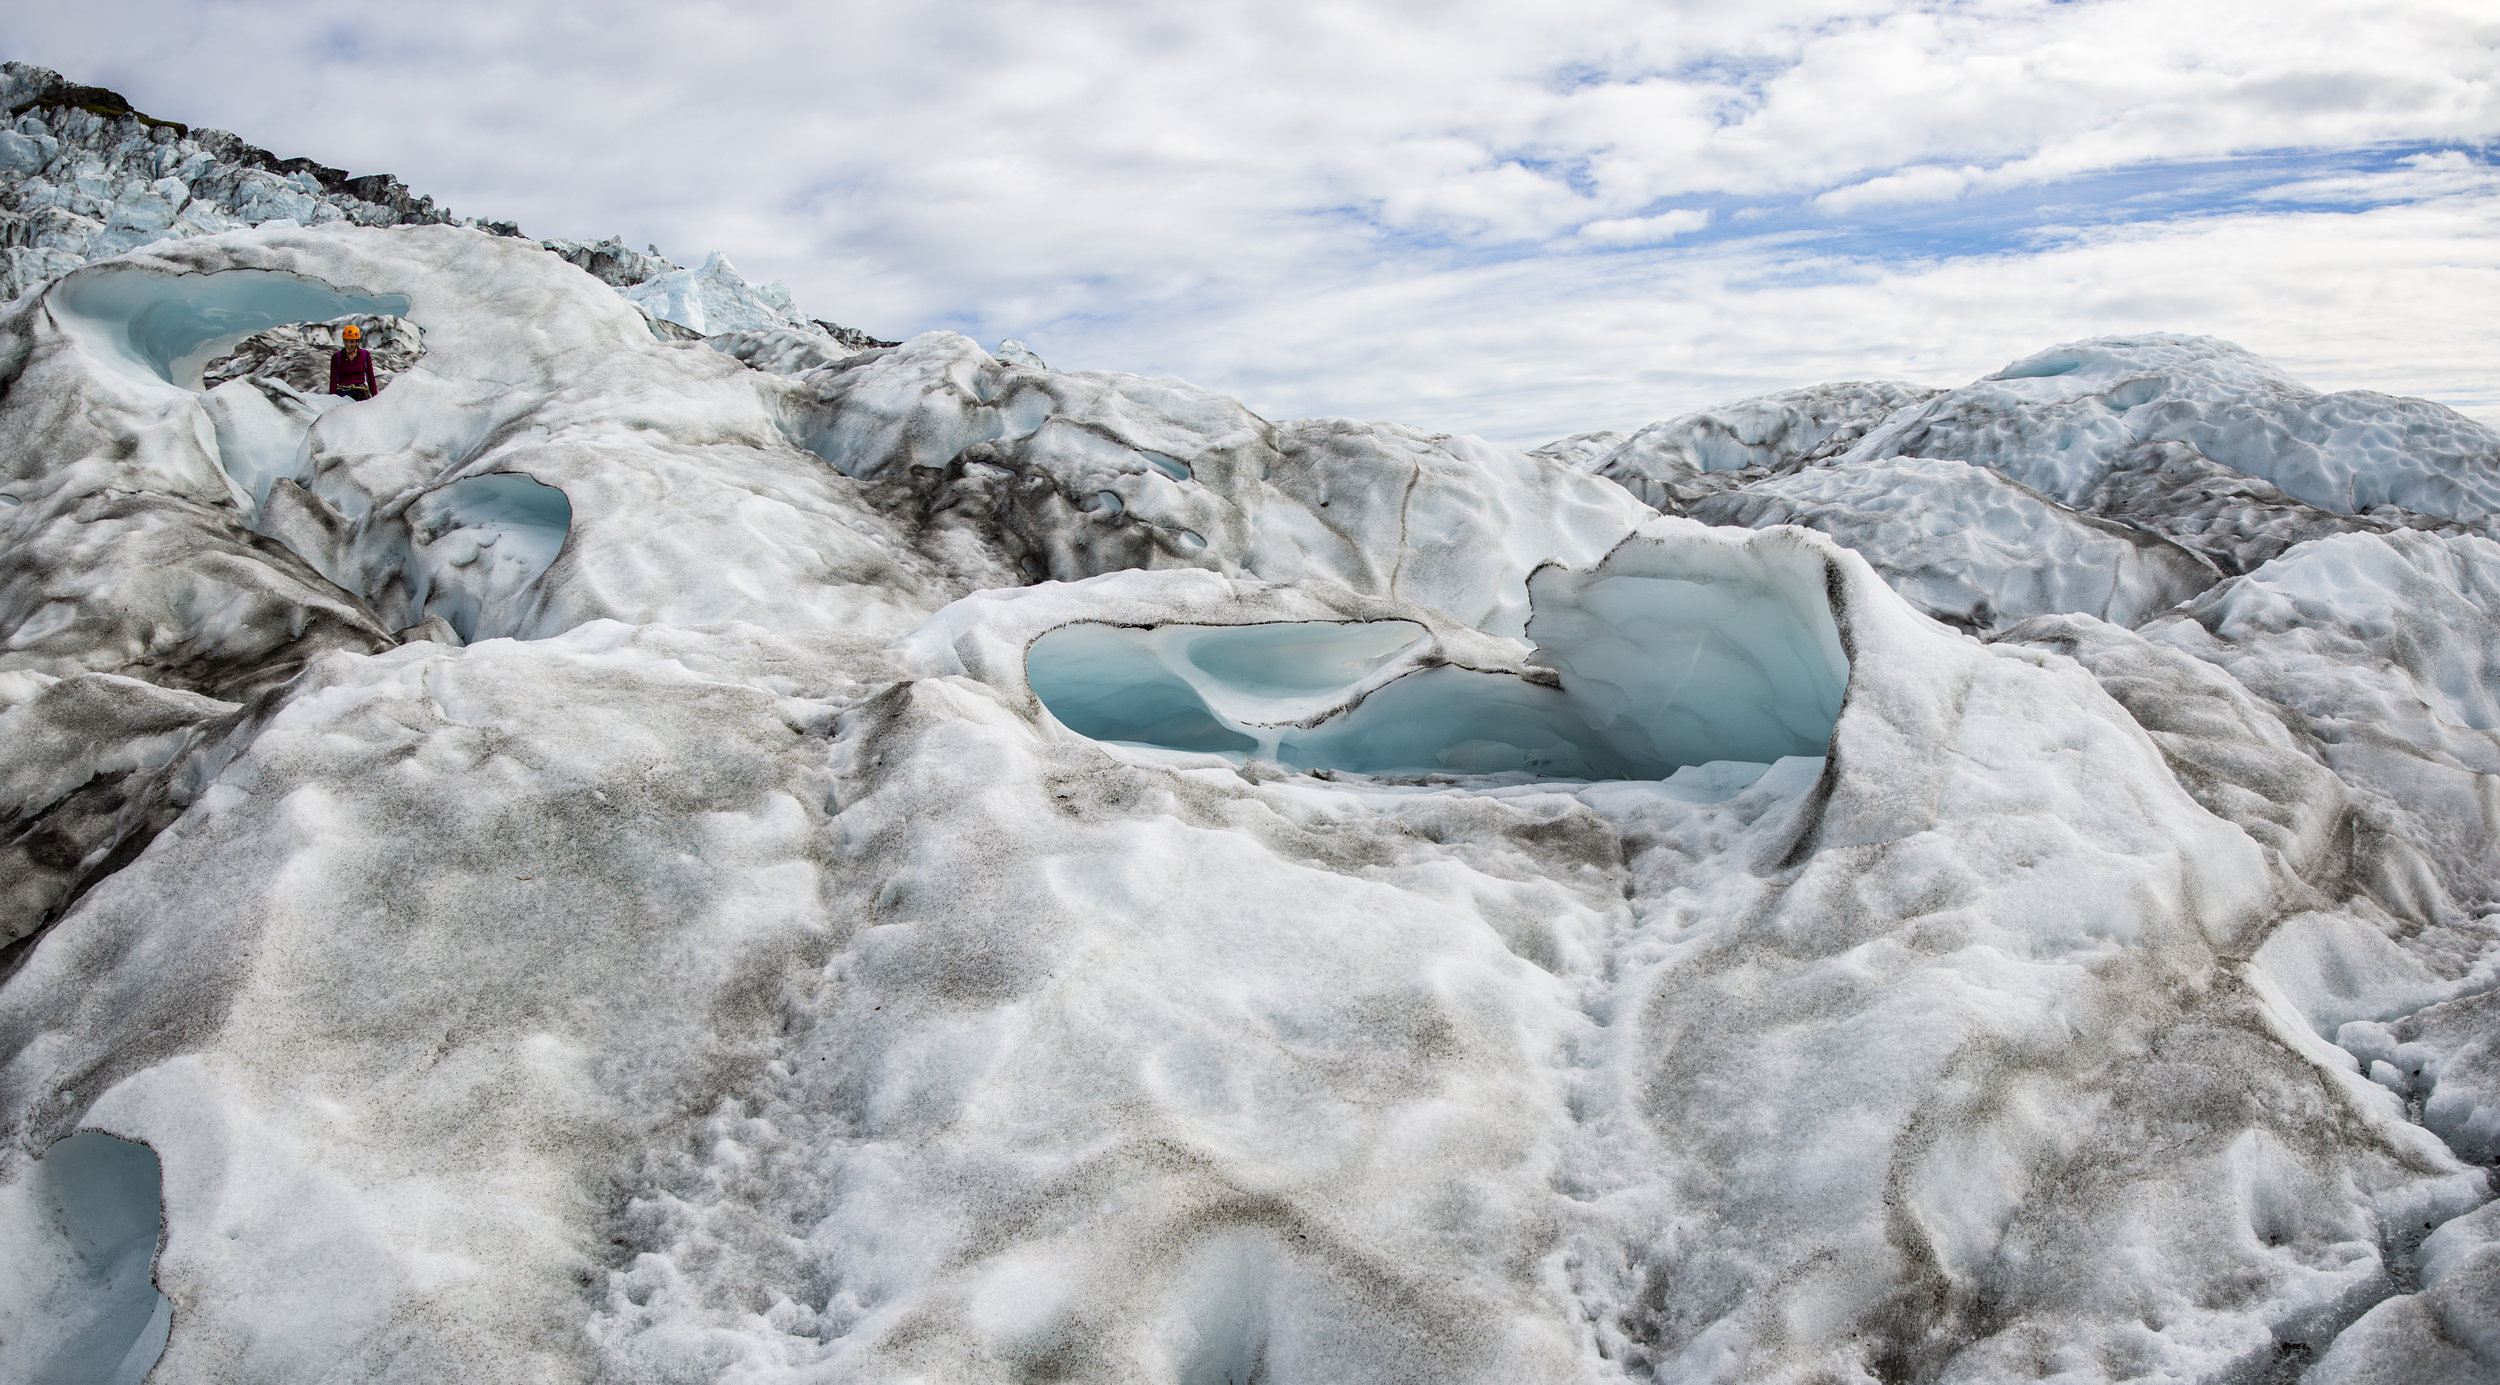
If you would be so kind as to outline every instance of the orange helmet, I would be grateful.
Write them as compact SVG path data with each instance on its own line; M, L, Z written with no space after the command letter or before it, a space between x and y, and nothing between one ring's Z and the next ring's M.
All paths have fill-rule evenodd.
M356 324L347 324L342 331L342 339L350 343L360 341L362 334L361 330Z

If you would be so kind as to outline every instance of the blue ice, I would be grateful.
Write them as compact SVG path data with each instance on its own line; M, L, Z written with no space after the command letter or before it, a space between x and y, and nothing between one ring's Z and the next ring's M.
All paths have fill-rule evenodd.
M1061 725L1095 740L1271 760L1287 767L1389 775L1517 773L1574 780L1663 780L1686 768L1722 763L1747 776L1786 756L1822 756L1840 707L1847 672L1828 608L1812 590L1702 576L1696 581L1637 575L1591 583L1570 619L1539 623L1540 655L1560 670L1560 685L1438 663L1396 670L1391 666L1423 639L1422 627L1404 621L1131 627L1078 623L1046 633L1027 652L1028 684Z
M573 512L566 493L523 474L493 473L464 479L422 497L409 508L412 533L420 547L417 566L422 576L414 596L415 617L440 614L466 641L478 639L482 614L487 606L508 601L546 570L560 554L569 532Z
M131 267L68 277L49 295L50 310L89 352L130 372L194 390L202 387L201 368L248 335L290 323L319 322L353 314L404 316L411 304L405 295L343 291L317 281L282 272L240 269L193 275L162 275Z
M7 1279L15 1284L15 1330L0 1336L0 1378L58 1385L136 1385L155 1364L169 1340L172 1306L151 1278L160 1229L161 1172L157 1157L149 1147L97 1132L81 1132L60 1141L29 1166L18 1184L0 1191L0 1223L11 1227Z

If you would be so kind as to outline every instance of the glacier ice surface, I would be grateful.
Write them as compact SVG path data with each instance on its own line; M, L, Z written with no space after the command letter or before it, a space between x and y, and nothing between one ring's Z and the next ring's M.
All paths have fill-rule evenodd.
M2065 344L2010 364L1986 378L1896 411L1851 446L1843 457L1939 456L1989 466L2067 504L2079 503L2129 451L2145 443L2185 443L2226 468L2267 482L2298 500L2330 512L2352 514L2383 505L2450 519L2482 521L2500 513L2500 433L2435 403L2362 391L2323 393L2309 389L2252 352L2215 338L2153 333Z
M1301 1380L2260 1379L2305 1359L2345 1380L2489 1372L2494 938L2495 554L2466 511L2341 514L2227 467L2225 439L2127 443L2099 415L2282 428L2357 476L2407 418L2429 429L2415 468L2473 482L2426 409L2338 395L2330 408L2210 345L2084 343L2073 369L1972 385L1958 414L1833 391L1688 427L1658 498L1761 528L1663 515L1587 465L1629 440L1582 437L1541 457L1422 429L1335 419L1274 421L1184 383L1012 363L948 332L836 355L796 323L707 344L667 332L579 263L475 229L337 224L186 234L68 274L0 315L0 856L14 871L0 975L0 1194L31 1187L32 1152L96 1127L163 1153L164 1377L187 1379ZM276 422L178 368L236 320L47 309L130 272L159 284L244 273L404 303L426 355L374 401ZM2130 573L2112 523L2179 543L2215 566Z
M714 252L697 268L672 270L622 290L626 299L660 320L674 322L704 336L807 325L808 320L794 308L787 290L778 284L750 285L722 253Z
M2085 613L2131 627L2198 594L2223 576L2210 562L2155 534L2066 508L1993 471L1946 459L1904 458L1840 466L1810 467L1697 499L1686 512L1705 523L1762 527L1786 522L1816 528L1870 559L1894 588L1931 616L1983 632L2045 613Z
M1713 762L1755 763L1822 754L1845 692L1848 665L1826 602L1822 555L1769 541L1736 545L1694 532L1681 543L1629 542L1587 575L1543 568L1530 580L1539 611L1528 627L1538 666L1525 673L1395 661L1424 635L1412 622L1295 623L1138 629L1092 624L1062 626L1035 640L1025 664L1032 690L1064 725L1094 739L1255 756L1294 768L1390 775L1520 773L1567 779L1660 779Z

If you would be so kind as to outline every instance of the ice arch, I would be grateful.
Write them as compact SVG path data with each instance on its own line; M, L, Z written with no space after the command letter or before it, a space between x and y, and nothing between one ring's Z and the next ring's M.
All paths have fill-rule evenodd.
M170 1336L171 1304L152 1282L153 1263L160 1232L161 1171L157 1157L149 1147L96 1132L83 1132L61 1140L0 1191L0 1335L0 1379L63 1385L136 1385L155 1364Z
M1570 779L1666 779L1687 768L1732 762L1751 766L1825 754L1849 678L1823 556L1808 546L1748 540L1630 541L1590 573L1547 568L1531 580L1537 659L1557 680L1464 668L1424 657L1425 628L1408 621L1127 627L1083 622L1046 632L1027 649L1027 684L1062 726L1097 740L1273 760L1289 767L1385 774L1517 772Z
M312 279L276 271L237 269L201 274L166 275L119 267L68 276L47 297L53 316L93 355L131 373L194 390L202 388L201 368L248 335L290 323L319 322L353 314L405 316L411 306L407 295L344 291Z

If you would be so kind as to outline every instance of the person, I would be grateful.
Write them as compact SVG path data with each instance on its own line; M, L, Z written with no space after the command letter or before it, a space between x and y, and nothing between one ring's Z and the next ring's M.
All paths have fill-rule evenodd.
M343 346L332 354L330 370L330 393L358 400L370 399L379 387L370 354L363 348L361 328L349 323L342 331Z

